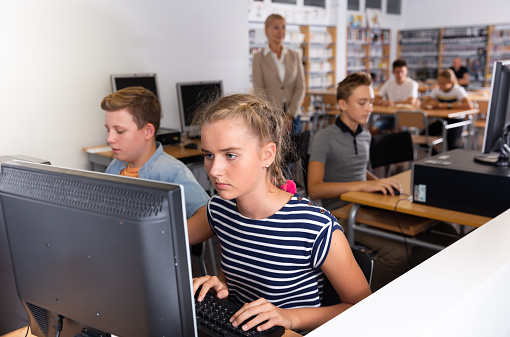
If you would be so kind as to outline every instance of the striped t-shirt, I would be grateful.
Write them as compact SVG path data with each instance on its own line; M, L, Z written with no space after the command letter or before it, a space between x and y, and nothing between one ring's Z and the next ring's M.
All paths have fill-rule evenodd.
M343 230L333 215L326 210L312 203L296 193L285 206L268 218L255 220L246 217L238 212L235 200L225 200L216 195L208 203L207 212L210 226L219 239L221 246L221 268L226 277L229 291L229 299L242 304L254 301L262 297L278 307L285 308L317 307L321 305L323 274L320 268L327 256L333 231L337 229Z

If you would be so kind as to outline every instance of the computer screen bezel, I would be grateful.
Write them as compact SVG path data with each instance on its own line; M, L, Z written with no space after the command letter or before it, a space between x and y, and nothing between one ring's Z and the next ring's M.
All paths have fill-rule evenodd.
M499 151L499 141L503 133L503 130L506 124L510 123L510 60L494 61L492 76L490 95L486 119L486 123L483 140L482 153L487 154Z
M220 92L218 97L223 95L223 80L212 80L210 81L180 82L176 83L178 105L181 127L181 132L186 133L191 137L198 137L200 133L197 127L186 121L194 118L188 118L184 104L183 95L183 89L187 87L196 86L205 86L212 85L219 86ZM198 109L202 104L206 104L216 97L205 96L203 97L197 97L196 105Z
M151 91L159 98L159 91L157 77L156 73L132 73L130 74L111 74L110 79L112 92L114 92L127 87L136 86L141 86ZM119 85L121 80L129 80L133 83L129 85ZM151 82L150 87L142 81L147 80Z
M105 329L104 322L111 318L110 304L120 316L115 317L116 322L130 323L137 318L145 322L151 322L151 328L159 332L164 328L166 336L180 330L185 335L193 336L197 334L191 279L191 268L184 205L184 193L181 185L110 175L101 173L14 161L2 164L2 179L0 183L0 199L7 231L15 276L19 296L29 315L32 333L38 336L47 336L40 330L41 325L36 317L51 320L61 316L65 318L61 337L74 336L81 331L69 330L77 328L104 332L116 335L131 336L139 335ZM113 233L108 227L89 224L83 225L78 217L66 217L75 221L63 221L70 226L79 226L79 233L85 233L89 236L99 233L111 238L113 234L121 236L111 248L97 249L97 245L104 244L104 240L89 240L75 245L81 247L75 251L64 237L76 229L66 229L59 220L40 217L37 223L28 224L35 214L29 215L31 211L17 212L11 207L14 203L25 205L42 204L34 208L42 209L44 205L53 210L64 209L63 214L76 214L93 213L83 208L83 204L69 206L70 198L60 202L50 200L61 197L52 190L54 185L48 184L56 177L65 183L73 184L77 182L91 188L98 189L120 188L128 192L141 190L147 192L168 195L170 208L163 207L160 211L157 233L154 220L144 217L134 218L105 214L115 226L125 226L134 224L127 234L119 229ZM149 283L144 289L131 289L125 284L147 284L142 281L120 282L112 292L118 292L120 288L127 296L134 292L147 299L147 305L135 312L161 313L161 317L122 317L128 312L132 314L133 310L126 310L107 300L109 295L105 292L100 294L105 296L104 309L95 303L84 303L83 296L73 295L92 288L86 278L100 279L116 273L116 268L107 268L112 274L105 273L104 261L108 261L109 255L98 256L99 252L112 251L118 256L128 250L134 250L134 256L151 255L140 257L141 262L130 264L129 270L140 270L140 265L151 275L131 274L135 278L156 280L155 284ZM43 273L37 278L30 269L42 267L37 260L39 255L51 255L55 260L55 267L48 268L54 270L60 266L69 279L56 281L54 286L44 289L43 286L54 280L50 273ZM39 175L53 195L47 200L26 190L25 185L14 186L11 179L25 176ZM179 316L174 319L181 322L180 327L165 325L164 314L170 312L162 306L175 306L176 302L159 300L170 297L154 293L154 289L160 289L164 286L164 293L177 293ZM38 235L27 229L40 227L43 232L45 223L49 224L48 229L53 235ZM128 245L129 238L140 236L140 251L146 254L138 254L137 245ZM97 267L98 273L84 273L83 262L91 264L93 269ZM82 315L76 307L93 308L98 312L97 318L88 310ZM171 254L147 254L146 250L148 243L155 246L148 251L163 251ZM74 263L59 263L63 256L73 256ZM68 315L57 308L72 307L73 315ZM153 275L171 275L176 274L175 282L170 278L162 279ZM86 241L83 237L67 237L71 242ZM145 262L151 264L155 260L160 261L156 266L149 266L145 269ZM106 198L103 204L108 208L111 202ZM49 321L44 325L50 329L54 322ZM159 232L159 227L165 228L167 234ZM75 297L82 300L74 304ZM41 261L47 261L47 257L41 257ZM46 251L50 254L35 254ZM176 222L166 224L167 220ZM62 230L57 232L55 226ZM171 208L174 213L167 212ZM34 306L36 311L30 310ZM148 240L147 233L151 235Z

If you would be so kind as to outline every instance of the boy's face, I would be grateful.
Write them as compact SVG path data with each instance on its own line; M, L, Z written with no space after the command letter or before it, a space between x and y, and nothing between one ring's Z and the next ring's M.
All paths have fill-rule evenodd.
M407 75L408 72L407 67L397 67L393 69L393 75L394 75L397 82L399 84L403 83L406 79Z
M373 106L374 94L373 88L371 86L361 85L354 89L347 100L339 100L339 105L342 112L340 117L343 122L353 130L356 129L359 124L366 124L368 121L372 111Z
M108 133L107 141L110 145L115 156L119 160L128 162L130 166L134 168L142 166L145 162L147 157L148 142L152 141L152 134L150 130L149 124L139 129L132 116L127 109L121 109L116 111L106 111L105 116L105 126Z

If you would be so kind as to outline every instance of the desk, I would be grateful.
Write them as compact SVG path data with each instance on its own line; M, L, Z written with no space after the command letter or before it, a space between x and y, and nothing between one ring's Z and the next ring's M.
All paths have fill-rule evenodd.
M510 288L507 283L510 278L510 209L468 235L459 240L339 315L308 334L307 337L337 336L389 336L394 337L409 336L510 336L510 325L507 320L510 309Z
M173 145L165 145L164 150L166 153L186 163L193 162L200 158L202 155L200 148L201 144L200 140L186 140L186 141ZM100 171L104 172L109 163L115 158L114 154L109 145L86 147L81 150L87 153L87 158L89 162L89 169L95 171ZM188 149L183 146L191 141L198 145L198 149Z
M341 199L350 202L355 203L350 211L348 219L348 231L347 235L350 245L354 246L354 231L357 230L372 234L381 236L382 231L372 228L359 227L355 222L358 211L361 205L369 206L381 209L442 221L450 222L473 227L479 227L491 220L491 218L482 216L465 213L413 203L403 195L410 195L411 189L411 171L409 170L389 178L399 182L402 186L404 193L400 196L380 195L382 194L363 192L348 192L341 195ZM443 247L410 238L406 238L407 242L439 250ZM399 234L388 233L384 232L384 236L391 239L402 241L403 237Z
M443 139L445 140L442 144L442 151L446 151L447 141L446 143L447 135L447 130L450 129L467 125L469 129L469 133L470 135L474 134L473 125L476 118L476 114L480 111L476 108L472 109L420 109L427 113L429 117L438 119L444 121L448 118L463 118L467 117L469 120L461 120L458 122L447 124L445 128L443 128ZM399 110L412 110L412 109L400 107L387 107L374 105L372 114L378 114L393 115Z

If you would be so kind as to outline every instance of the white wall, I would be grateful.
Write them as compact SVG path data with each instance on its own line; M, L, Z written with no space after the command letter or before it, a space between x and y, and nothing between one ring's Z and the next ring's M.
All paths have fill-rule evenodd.
M248 45L247 0L189 0L185 1L133 0L77 0L69 1L47 0L3 1L0 13L0 155L21 154L50 160L54 165L86 169L86 157L81 148L105 143L104 114L99 105L102 98L110 93L109 74L157 72L163 113L162 127L179 128L175 82L222 79L227 92L247 91L249 74Z
M437 27L462 26L487 25L502 23L510 23L510 1L506 0L486 0L482 1L474 0L429 0L425 2L421 0L402 0L404 15L401 29Z

